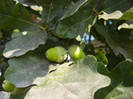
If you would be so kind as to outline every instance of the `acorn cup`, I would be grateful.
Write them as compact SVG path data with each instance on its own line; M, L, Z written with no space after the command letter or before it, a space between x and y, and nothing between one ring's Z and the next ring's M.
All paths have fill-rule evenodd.
M46 52L46 58L51 61L60 63L66 60L67 58L67 53L65 49L66 48L64 48L60 46L56 46L56 47L48 49Z
M78 45L73 45L69 47L68 52L71 58L75 60L84 59L85 58L85 54L82 50Z

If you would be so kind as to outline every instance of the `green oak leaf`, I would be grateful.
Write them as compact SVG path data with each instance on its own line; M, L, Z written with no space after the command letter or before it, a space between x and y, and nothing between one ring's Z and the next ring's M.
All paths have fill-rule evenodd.
M87 56L83 61L83 59L72 63L72 62L65 63L60 65L58 64L56 67L56 69L51 70L47 76L41 78L36 79L36 80L44 83L40 85L32 87L27 93L24 98L27 99L37 98L42 99L42 96L44 99L48 98L49 99L65 99L63 98L74 99L78 98L81 99L92 99L95 92L96 91L101 88L106 86L110 83L110 79L106 76L100 74L97 70L97 69L99 66L99 64L93 56ZM101 72L105 72L104 70ZM102 66L104 67L103 63Z
M46 75L48 71L48 67L50 63L49 63L47 59L45 59L41 56L35 54L29 53L27 54L26 54L22 56L15 58L10 59L9 61L9 65L10 65L8 69L6 70L4 75L5 79L9 81L15 85L17 87L26 87L32 84L39 84L42 82L35 82L33 81L39 77L45 76Z
M92 11L90 10L79 9L75 14L69 17L64 19L64 20L59 21L56 31L56 33L59 37L64 38L80 38L80 40L82 39L85 32L85 30L86 30L92 26L93 26L94 21L95 19L93 15L92 16Z
M132 99L133 97L133 78L132 80L133 76L133 62L131 61L124 61L120 63L116 66L116 68L112 70L112 72L107 75L111 78L111 84L107 87L100 89L96 92L94 99Z
M101 22L97 22L94 26L97 32L103 36L104 36L104 37L109 45L112 49L117 51L118 52L123 54L125 58L133 60L133 45L132 47L133 43L133 40L129 38L131 38L131 32L133 31L129 30L124 30L116 31L110 30L112 29L108 27L103 25Z
M3 54L6 58L10 58L16 56L20 56L28 52L28 51L36 49L40 44L45 44L46 38L47 40L47 35L45 31L44 32L42 31L35 31L33 32L25 31L20 34L24 34L13 38L12 40L7 43Z
M16 3L12 0L1 0L0 3L0 30L5 31L11 32L11 31L15 29L19 29L23 31L27 31L27 30L31 31L36 30L40 28L42 27L38 24L41 24L35 21L38 19L33 19L32 17L36 15L31 14L23 5L19 3L15 4Z

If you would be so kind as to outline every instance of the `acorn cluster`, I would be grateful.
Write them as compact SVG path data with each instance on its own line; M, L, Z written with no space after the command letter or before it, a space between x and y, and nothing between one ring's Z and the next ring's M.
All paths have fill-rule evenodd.
M67 54L66 49L60 46L57 46L53 48L48 49L46 52L46 58L51 61L60 63L66 60L68 55L69 54L71 58L71 59L76 60L82 59L85 58L85 54L82 50L78 45L73 45L68 48L68 52Z

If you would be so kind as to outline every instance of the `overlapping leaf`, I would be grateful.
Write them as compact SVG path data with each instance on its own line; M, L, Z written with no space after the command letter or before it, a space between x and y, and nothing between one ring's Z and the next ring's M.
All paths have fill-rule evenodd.
M133 7L131 8L127 11L124 13L122 17L120 17L120 20L124 20L133 21Z
M129 61L123 61L125 62L121 62L109 75L110 79L111 77L111 82L112 82L108 87L104 88L101 89L96 92L95 97L94 99L108 99L112 98L117 99L132 99L133 97L133 78L132 80L133 76L133 62Z
M99 15L99 19L109 20L110 19L115 19L124 20L133 21L133 7L131 8L125 12L123 14L122 12L118 10L109 14L108 14L105 12L104 11L102 15Z
M10 31L14 29L18 29L17 28L21 30L35 30L39 28L40 27L35 21L32 17L33 17L32 14L30 14L28 10L19 3L15 5L16 4L12 1L14 0L1 0L0 3L0 30L5 31Z
M28 51L36 49L40 44L45 44L46 39L47 39L46 33L45 31L41 32L43 31L36 31L32 32L24 31L28 34L24 35L17 36L16 38L14 38L6 44L6 47L4 51L3 55L8 58L16 56L20 56L28 52Z
M124 23L120 25L119 24L118 30L123 29L133 29L133 24L130 24Z
M65 7L66 7L70 4L70 0L37 0L37 3L43 7L42 18L44 21L45 22L47 23L54 19L56 17L61 15L61 13L63 13Z
M116 11L110 14L108 14L104 12L103 13L102 15L99 15L99 19L109 20L110 19L118 19L124 14L120 11Z
M43 81L44 82L42 85L38 86L32 87L25 96L24 98L27 99L37 98L42 99L54 99L62 99L67 98L78 99L76 98L83 99L92 99L95 92L97 90L102 87L103 87L107 86L110 82L109 78L105 76L98 73L97 71L98 63L94 57L92 56L87 56L84 60L80 60L70 65L70 63L66 63L61 65L59 65L55 68L57 69L52 71L54 72L50 72L45 78L46 79L41 78L37 80L41 82Z
M127 11L127 10L133 6L133 0L104 0L103 3L103 7L102 5L103 10L107 13L111 13L117 10L119 10L123 12Z
M129 61L125 61L121 63L110 73L107 70L105 66L101 63L97 62L93 56L87 56L84 60L80 60L72 63L70 62L55 66L51 65L44 57L44 53L47 49L54 45L58 45L57 43L52 45L47 42L46 47L40 47L39 49L35 50L40 44L44 44L47 38L45 32L40 31L39 27L43 28L37 22L35 16L28 11L28 6L27 8L23 6L23 3L29 5L31 8L31 5L43 6L42 21L48 24L48 31L50 26L50 25L57 24L53 26L55 31L59 37L64 38L78 38L82 38L87 28L90 33L90 27L92 27L97 19L92 15L97 15L101 10L104 11L104 14L98 17L105 20L116 19L110 24L103 25L102 20L97 20L97 21L93 29L98 33L101 34L99 38L103 35L109 46L114 50L116 50L124 55L128 59L133 60L133 32L132 23L128 21L133 21L133 4L133 0L91 0L88 2L86 2L90 0L0 0L0 31L2 31L2 39L5 35L5 31L13 32L11 31L15 29L23 30L29 34L25 35L12 35L12 40L7 43L5 50L3 55L7 58L12 58L8 60L10 65L5 74L5 78L18 87L24 87L33 84L39 85L33 87L26 93L26 92L20 95L11 95L10 99L38 99L62 99L66 98L71 99L92 99L96 91L96 93L94 98L99 99L108 99L112 98L119 99L133 98L133 62ZM106 65L107 61L105 56L103 50L96 55L98 60L103 61ZM5 96L8 93L0 92L0 99L6 99ZM124 20L124 24L120 25L116 20ZM20 3L16 4L12 1L19 1ZM36 55L37 54L42 54L43 57ZM51 67L47 75L49 65ZM33 32L29 30L38 30ZM0 83L2 83L4 79L1 80ZM66 41L59 41L63 43ZM110 80L111 78L111 83L109 86ZM114 60L117 61L115 64L117 64L118 60ZM105 40L102 41L105 42Z
M38 77L41 77L46 75L48 71L49 62L42 57L35 55L30 54L26 54L26 55L16 58L13 58L9 60L9 64L10 64L9 68L6 70L5 75L4 73L5 79L6 79L18 87L24 87L28 86L32 84L38 84L37 82L35 83L32 82ZM41 83L43 82L39 82L39 84Z
M87 11L82 9L79 9L74 15L63 20L59 22L58 26L57 27L56 32L59 37L66 38L75 38L79 37L82 38L84 34L85 30L86 29L90 26L92 26L94 21L94 18L92 14L91 10Z
M128 38L132 37L131 36L131 34L129 34L133 31L129 30L124 30L124 31L122 30L118 31L114 31L109 28L109 27L102 25L104 24L98 23L96 25L95 23L95 28L97 31L99 33L104 36L106 40L110 47L111 45L112 49L114 49L121 53L128 59L129 59L133 60L133 45L132 47L133 43L133 40Z
M64 15L58 20L61 20L72 15L76 12L77 12L77 11L83 4L87 2L87 0L81 0L79 1L74 4L72 5L74 6L69 6L71 7L67 9L64 13Z

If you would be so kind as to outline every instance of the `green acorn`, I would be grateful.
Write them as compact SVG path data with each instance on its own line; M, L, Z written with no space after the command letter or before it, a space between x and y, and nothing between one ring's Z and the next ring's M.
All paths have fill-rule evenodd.
M75 60L77 60L85 58L85 54L82 50L78 45L73 45L69 47L68 52L71 58Z
M3 87L4 90L8 92L12 92L14 90L15 86L7 80L5 80L2 87Z
M60 63L66 60L67 58L67 53L65 49L66 48L64 48L60 46L56 46L56 47L48 49L46 52L46 58L51 61Z

